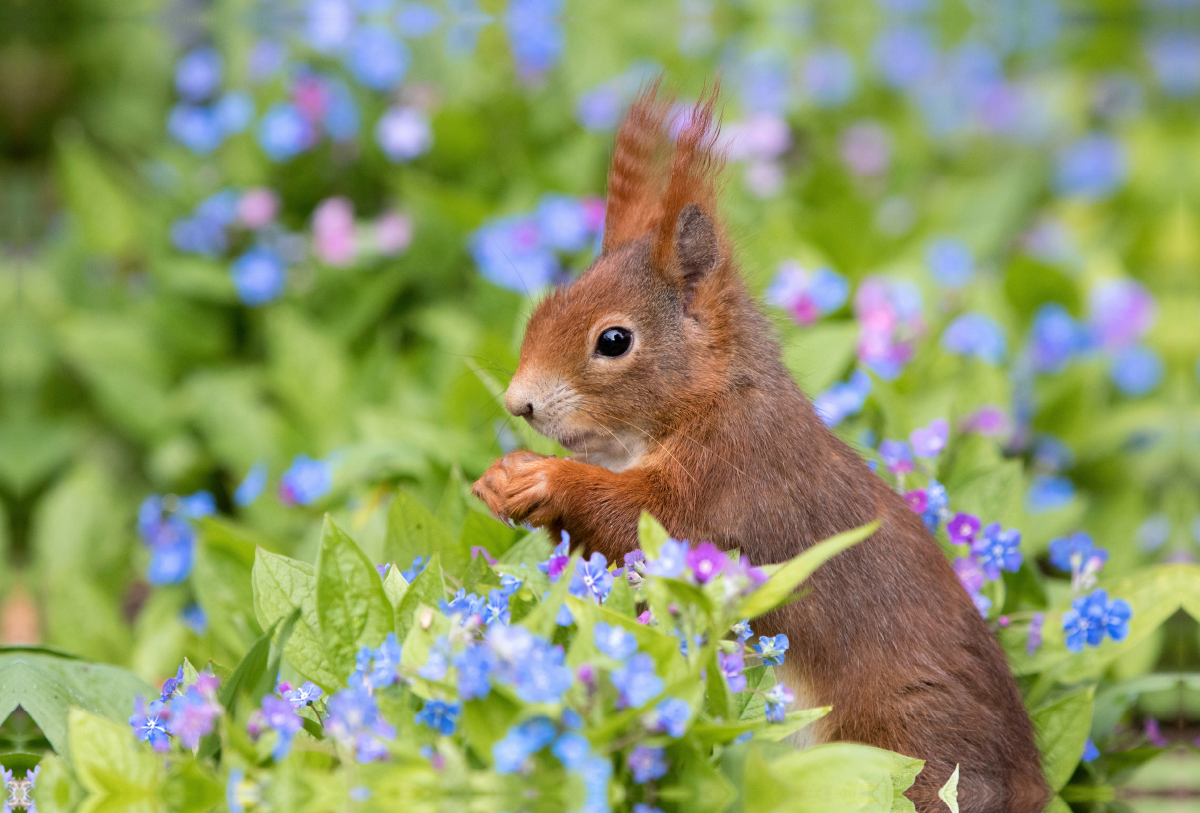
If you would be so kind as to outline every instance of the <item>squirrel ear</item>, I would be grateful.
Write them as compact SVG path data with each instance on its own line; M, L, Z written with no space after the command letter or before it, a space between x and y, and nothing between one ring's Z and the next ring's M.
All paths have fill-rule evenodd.
M719 245L713 222L696 203L691 203L681 209L675 225L673 270L684 290L686 300L690 301L695 285L716 266L719 259Z

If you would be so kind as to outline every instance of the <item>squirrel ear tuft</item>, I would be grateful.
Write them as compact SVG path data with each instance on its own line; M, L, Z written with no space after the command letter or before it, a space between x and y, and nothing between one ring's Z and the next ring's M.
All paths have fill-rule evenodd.
M696 284L715 268L719 259L719 243L713 222L696 203L691 203L682 208L676 220L672 270L684 288L685 298L689 300Z

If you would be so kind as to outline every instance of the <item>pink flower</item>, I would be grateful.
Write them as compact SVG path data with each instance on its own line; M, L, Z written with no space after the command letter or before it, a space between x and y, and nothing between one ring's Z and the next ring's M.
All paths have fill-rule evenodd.
M346 197L333 197L322 202L316 207L313 217L313 236L314 252L321 261L333 266L347 266L353 261L355 254L353 204Z
M390 256L402 253L411 245L413 233L413 225L411 219L405 215L394 211L389 211L381 215L375 223L375 234L376 246L381 254Z
M983 587L985 579L982 567L974 557L957 558L952 565L960 581L967 592L973 595L978 593Z
M947 524L946 529L952 543L960 545L972 544L981 527L981 521L973 515L959 512Z
M646 610L641 613L636 619L639 624L646 625L650 624L651 618L651 610Z
M905 494L905 498L911 510L918 514L922 514L926 511L928 503L927 496L927 492L923 489L909 491Z
M891 139L887 131L876 122L865 121L851 126L842 135L840 141L840 153L843 160L853 174L861 176L871 176L881 174L887 170L891 160Z
M949 425L945 419L939 418L934 420L926 427L916 429L910 435L910 440L915 456L922 458L929 458L936 457L946 446L949 434Z
M238 216L244 226L250 229L260 229L271 223L277 215L279 208L279 198L273 190L263 187L254 187L243 193L237 204Z
M1011 428L1009 420L1005 412L999 406L988 405L980 408L966 418L962 424L962 431L967 432L973 432L988 437L998 437L1008 434Z

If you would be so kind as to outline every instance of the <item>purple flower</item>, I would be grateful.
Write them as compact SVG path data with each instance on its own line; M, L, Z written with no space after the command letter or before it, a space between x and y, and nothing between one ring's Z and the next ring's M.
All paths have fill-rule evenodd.
M930 36L923 28L909 25L891 27L882 32L873 45L872 54L876 66L886 82L895 88L904 89L910 88L935 70L938 58L937 50Z
M188 749L198 748L201 739L212 731L217 717L221 711L214 698L201 691L196 684L189 688L185 694L174 697L170 703L170 713L167 728L171 735L178 737L182 745Z
M685 734L692 715L691 708L687 702L679 698L667 697L660 701L650 713L644 716L643 721L649 731L656 733L666 733L673 738L680 738Z
M375 130L376 141L387 157L392 161L397 163L411 160L429 151L433 143L433 132L428 118L418 109L411 107L392 107L378 120Z
M1129 631L1129 621L1133 612L1125 600L1118 598L1110 601L1106 590L1098 589L1089 595L1076 598L1072 604L1072 608L1063 614L1062 625L1065 636L1066 649L1074 654L1081 651L1085 644L1096 648L1102 643L1106 634L1115 641L1124 640Z
M646 572L655 576L675 578L682 574L687 564L686 559L690 546L685 542L669 538L662 543L657 556L646 563Z
M1146 54L1160 86L1167 95L1179 98L1194 96L1200 88L1200 37L1193 31L1181 29L1162 32L1150 38L1146 44Z
M470 250L476 264L483 276L495 285L522 293L539 290L549 283L561 266L554 253L542 244L536 222L527 218L517 217L496 220L486 223L473 234L470 243Z
M365 688L360 687L341 690L328 700L325 730L345 748L354 749L360 762L371 762L386 757L387 751L379 739L388 740L395 739L396 731L380 714L374 696Z
M302 686L296 689L291 689L283 691L283 696L286 701L290 703L293 708L298 709L302 708L316 701L322 696L323 692L321 688L311 681L306 681Z
M881 125L873 121L863 121L855 124L843 131L839 140L839 152L844 163L853 174L863 177L877 176L887 171L892 157L892 139L890 133Z
M860 328L858 355L860 361L876 374L887 381L895 379L912 356L915 342L925 332L920 291L913 283L873 275L862 281L855 295L854 310Z
M699 583L705 584L720 574L729 560L726 554L710 542L703 542L697 547L688 551L685 558L687 566Z
M735 693L744 691L747 685L747 679L744 673L744 657L742 652L736 651L731 653L718 652L718 661L721 672L726 678L731 691Z
M425 725L446 736L453 734L456 728L458 718L461 712L461 704L457 702L446 702L434 699L428 699L425 703L421 711L417 712L414 718L416 723Z
M1006 349L1006 339L1003 329L991 318L979 313L966 313L956 318L944 331L941 338L942 347L948 352L959 355L973 356L991 365L997 365L1003 360Z
M846 418L860 413L871 390L871 379L863 370L855 370L848 381L836 384L828 390L818 395L813 404L817 414L828 427L834 427L842 423Z
M975 262L971 250L963 241L953 238L941 238L930 243L926 250L925 260L935 280L941 285L948 288L961 288L970 282L975 272Z
M610 679L621 695L617 707L640 707L662 692L664 685L662 679L656 674L655 663L650 655L638 652L621 666L610 673Z
M1156 318L1156 304L1152 295L1138 282L1128 278L1121 278L1108 281L1093 288L1089 295L1089 309L1088 326L1094 340L1104 350L1113 353L1135 345L1152 327Z
M926 490L922 489L906 491L904 497L911 510L918 514L922 514L927 510L928 502L928 496Z
M614 83L606 83L593 88L581 95L577 101L575 110L576 120L586 129L593 132L607 132L613 130L619 122L622 109L622 101L620 89Z
M195 532L187 521L176 515L161 516L161 512L158 518L145 523L139 514L139 531L150 550L151 558L146 575L147 581L154 585L172 584L181 582L189 575L193 565L195 549Z
M511 774L520 771L530 756L554 742L558 735L557 729L548 717L534 717L510 728L504 737L494 743L492 748L493 768L499 774Z
M944 449L947 443L949 435L949 425L945 419L939 418L934 420L926 427L915 429L909 437L914 455L920 458L930 458L937 457Z
M1154 351L1143 345L1137 345L1123 350L1111 360L1109 367L1110 378L1122 394L1132 397L1140 397L1152 391L1161 383L1164 373L1164 363Z
M636 745L627 757L626 763L631 772L635 783L642 784L661 778L666 775L669 767L665 757L665 749L643 745Z
M888 469L893 474L898 475L912 472L914 468L912 454L908 442L901 440L893 440L887 439L882 442L879 448L880 455Z
M1020 548L1021 534L1017 529L1002 530L999 523L991 523L984 528L981 536L972 542L971 551L978 560L987 579L994 580L1000 578L1000 571L1016 572L1020 568L1023 558Z
M614 580L612 575L607 568L607 558L599 552L594 552L588 560L580 560L576 562L575 573L572 577L569 589L570 594L578 598L589 598L597 603L602 604L611 590Z
M1077 197L1089 200L1096 200L1108 197L1123 184L1128 173L1128 162L1124 148L1119 140L1108 134L1094 134L1083 137L1059 153L1055 176L1055 183L1059 194L1068 197Z
M287 280L287 266L283 259L274 249L263 246L257 246L248 250L234 261L230 267L230 274L240 299L246 306L255 307L263 305L276 299L283 293Z
M981 521L973 515L959 512L946 525L947 533L952 543L958 545L970 545L975 539L981 527Z
M167 725L169 718L169 713L162 700L153 700L147 708L144 697L139 696L135 699L134 708L134 714L129 718L129 722L135 734L140 741L149 742L155 751L164 752L169 751L170 743Z
M284 102L277 102L268 109L260 121L258 131L258 142L270 160L277 162L287 161L309 148L315 139L311 124L296 105Z
M595 644L603 654L616 660L622 661L637 651L638 646L637 641L633 634L620 625L611 625L605 622L600 622L595 625L593 632Z
M549 560L537 564L538 569L542 572L547 574L551 583L556 583L568 565L570 557L569 538L560 542L553 550Z
M299 454L294 457L291 466L282 474L279 490L280 500L287 504L311 505L332 490L332 468L326 460L316 460L304 454Z
M766 705L765 714L767 721L774 723L780 723L784 721L786 714L786 705L794 701L794 694L786 684L778 682L765 696Z
M1031 618L1026 647L1026 651L1028 655L1032 656L1042 644L1043 640L1043 631L1045 618L1045 614L1041 612L1035 612Z
M791 259L780 263L777 275L765 294L768 302L790 312L800 325L808 326L816 322L819 316L838 310L846 301L849 291L849 284L845 277L824 266L810 271Z
M294 737L303 726L303 720L296 712L291 702L272 695L267 695L263 697L261 706L263 718L266 724L278 734L275 746L272 752L272 756L275 761L282 761L290 751Z
M760 656L764 665L778 666L783 664L786 652L789 647L789 641L787 636L782 633L773 637L760 636L759 643L752 646L753 651Z

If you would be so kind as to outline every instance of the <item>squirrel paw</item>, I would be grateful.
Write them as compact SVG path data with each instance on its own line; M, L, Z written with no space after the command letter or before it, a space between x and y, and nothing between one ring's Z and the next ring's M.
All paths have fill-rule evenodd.
M495 462L472 487L472 493L486 504L493 517L510 524L527 522L537 527L548 525L557 518L551 508L552 482L552 468L561 462L556 458L518 449Z

